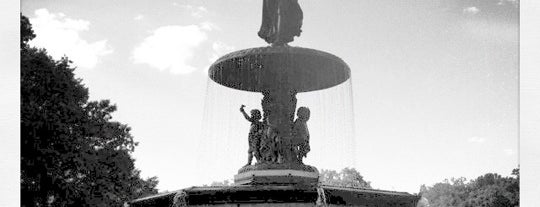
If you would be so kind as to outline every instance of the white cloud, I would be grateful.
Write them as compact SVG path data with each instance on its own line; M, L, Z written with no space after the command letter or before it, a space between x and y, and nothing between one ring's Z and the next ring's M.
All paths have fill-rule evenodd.
M186 74L196 70L197 68L188 63L193 57L196 49L204 42L208 39L207 32L211 30L211 28L206 28L201 25L189 25L187 26L173 25L158 28L140 44L136 47L133 53L133 59L135 63L142 63L147 64L162 71L167 70L175 74Z
M212 63L213 63L220 57L228 53L233 51L235 49L234 47L222 42L218 41L212 43L212 53L210 57L208 59L208 65L204 67L204 69L202 74L206 75L208 74L208 70Z
M472 6L474 7L468 7L463 10L464 13L467 14L474 15L478 13L479 11L480 13L480 9L477 9L479 8Z
M486 141L486 139L482 137L472 136L474 137L470 137L468 140L468 142L475 143L482 143Z
M34 11L35 17L30 19L36 38L29 43L34 46L45 48L53 58L58 59L65 55L74 62L74 65L85 68L92 68L96 66L100 58L113 52L112 48L107 44L107 40L101 40L93 42L89 42L80 37L80 33L89 30L90 22L86 20L67 18L65 14L61 13L51 13L46 9L39 9Z
M185 5L179 4L175 2L174 1L173 5L189 12L192 17L199 18L203 17L204 14L208 13L208 11L205 7L201 6Z
M222 42L217 41L212 44L212 52L213 50L212 56L209 58L209 62L212 63L218 59L220 57L234 50L235 49L234 47Z
M221 28L213 23L208 21L204 22L203 22L200 24L201 28L202 28L209 31L212 30L219 30L217 31L221 30Z
M145 15L139 14L133 18L135 19L133 20L141 20L145 17L143 16Z

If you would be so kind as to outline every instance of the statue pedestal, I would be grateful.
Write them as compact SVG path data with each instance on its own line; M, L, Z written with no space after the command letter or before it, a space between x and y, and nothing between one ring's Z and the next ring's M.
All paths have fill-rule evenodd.
M262 184L283 185L293 184L296 185L316 185L319 180L319 173L316 168L308 165L300 164L291 164L257 163L259 164L245 166L240 169L238 174L234 175L234 181L235 185L258 185Z
M234 183L237 185L247 185L268 184L272 184L276 185L283 184L308 185L314 185L318 183L319 177L319 172L311 172L296 170L282 170L278 169L276 170L260 170L250 171L242 173L236 174L234 177Z

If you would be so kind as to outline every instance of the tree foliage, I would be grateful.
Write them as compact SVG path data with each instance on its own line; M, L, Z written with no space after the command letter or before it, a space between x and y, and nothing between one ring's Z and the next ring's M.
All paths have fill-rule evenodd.
M345 187L366 188L372 189L370 182L364 180L358 171L354 168L343 168L339 173L334 170L328 170L322 169L320 173L321 180L322 184L337 186Z
M139 170L135 168L133 159L130 154L136 145L127 125L111 120L111 115L117 108L107 100L88 101L88 89L74 75L75 68L70 65L71 61L66 57L56 61L48 55L46 50L30 47L27 43L36 36L27 18L21 15L21 202L22 206L122 206L124 202L145 195L156 193L157 178L141 179Z
M234 183L235 182L229 179L228 180L218 181L214 181L209 185L202 185L205 186L232 186Z
M510 207L519 206L519 169L514 169L511 177L503 177L500 175L492 173L488 173L468 182L463 178L445 180L441 183L437 183L429 188L422 184L420 191L421 195L429 201L429 206L434 207L444 207L448 206L465 207L474 207L478 206L493 207Z

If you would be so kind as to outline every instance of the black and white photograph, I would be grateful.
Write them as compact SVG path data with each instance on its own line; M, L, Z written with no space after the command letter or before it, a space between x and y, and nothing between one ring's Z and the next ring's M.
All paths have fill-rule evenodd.
M9 41L17 55L10 59L18 69L7 71L0 82L6 98L0 106L1 116L0 137L9 137L2 148L1 173L7 182L1 191L0 206L49 207L96 206L101 207L264 206L455 207L507 207L534 206L534 193L520 193L524 186L538 193L540 143L532 132L540 126L540 112L531 111L540 99L539 75L527 73L537 67L529 60L538 60L526 38L538 41L538 36L526 36L539 22L524 21L524 16L540 5L524 7L519 0L166 0L155 1L135 0L22 0L13 6L19 10L11 13L16 34Z

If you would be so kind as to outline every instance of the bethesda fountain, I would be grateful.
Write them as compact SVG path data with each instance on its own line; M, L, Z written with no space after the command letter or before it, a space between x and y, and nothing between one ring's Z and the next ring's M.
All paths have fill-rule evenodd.
M307 125L310 115L309 107L297 107L296 95L300 93L327 89L347 81L350 77L351 71L347 64L338 57L329 53L313 49L288 46L295 36L300 36L303 18L303 14L297 0L263 0L262 24L258 34L270 46L246 49L230 53L218 59L209 69L209 76L211 80L223 86L234 89L260 93L264 96L261 102L262 113L258 110L251 110L250 114L246 113L243 106L239 109L251 125L248 137L248 163L238 170L238 174L234 175L234 186L193 187L139 199L129 202L131 207L146 206L320 206L416 206L420 197L402 192L332 186L320 184L318 171L315 167L302 163L309 151L309 131ZM257 161L252 164L253 157Z

